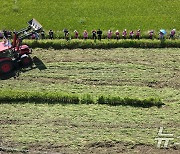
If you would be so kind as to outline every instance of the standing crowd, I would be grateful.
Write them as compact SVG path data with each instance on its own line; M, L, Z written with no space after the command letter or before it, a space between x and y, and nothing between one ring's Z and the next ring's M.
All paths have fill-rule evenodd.
M113 38L117 39L118 41L120 38L125 39L138 39L138 41L141 37L141 31L139 28L136 32L132 31L129 32L129 34L125 28L122 32L122 34L120 34L119 30L116 30L113 34L113 31L112 30L108 30L106 36L105 34L105 38L107 38L109 40ZM91 31L90 34L89 34L87 30L84 30L81 36L80 36L78 31L76 30L74 30L73 38L78 39L83 37L84 40L91 38L96 41L96 39L100 40L101 41L103 33L101 29L95 30L95 29ZM158 34L159 36L158 38L161 40L165 39L166 31L164 30L160 30ZM63 30L64 34L64 39L68 40L66 41L70 40L70 34L68 30L66 29ZM148 39L153 39L155 38L155 34L154 30L150 30L148 33ZM175 39L176 29L172 29L170 32L169 37L169 39ZM54 39L54 34L52 30L50 30L49 33L49 39Z
M85 40L91 38L96 41L96 39L100 40L101 42L102 37L105 38L107 38L109 40L113 38L117 39L118 41L120 38L125 39L138 39L142 38L141 35L141 30L139 29L136 31L131 31L128 33L126 29L123 30L121 34L120 34L119 30L116 30L114 33L112 30L108 30L107 32L108 33L103 35L103 31L101 29L95 30L95 29L91 31L90 34L89 34L87 30L84 30L81 36L80 36L78 31L76 30L74 30L73 38L78 39L78 38L82 38ZM41 38L42 39L43 39L47 38L44 30L43 29L40 33L40 35L37 33L33 34L30 39L35 39L37 40ZM12 37L12 33L13 32L4 30L5 31L0 32L0 39L7 38L8 38ZM68 40L67 41L71 39L70 34L67 28L63 30L64 35L64 39ZM159 36L158 38L161 40L165 39L166 31L164 30L160 30L158 34ZM148 36L146 38L148 37L148 39L154 39L155 37L155 35L154 30L151 30L148 32ZM175 39L176 29L172 29L170 32L169 37L169 39ZM48 34L48 38L51 39L55 39L53 30L49 30Z

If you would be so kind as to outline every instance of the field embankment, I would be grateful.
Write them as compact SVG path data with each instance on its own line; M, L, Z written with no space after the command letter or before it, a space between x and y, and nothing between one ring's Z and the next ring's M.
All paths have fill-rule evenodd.
M143 39L139 40L135 39L131 40L132 39L123 40L123 39L116 41L118 40L112 39L110 40L104 39L101 41L95 40L97 41L95 41L91 39L86 40L80 39L73 39L69 41L62 39L51 40L47 39L48 40L37 40L39 41L31 40L25 40L24 43L32 47L33 48L40 48L44 49L51 48L58 50L56 49L78 49L76 48L87 49L89 48L94 49L102 49L121 48L180 48L180 40L168 40L161 41L157 39L153 40Z

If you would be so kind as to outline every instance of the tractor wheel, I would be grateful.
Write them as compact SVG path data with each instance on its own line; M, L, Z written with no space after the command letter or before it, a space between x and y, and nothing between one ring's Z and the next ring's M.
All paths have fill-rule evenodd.
M32 66L33 62L30 56L26 56L26 57L21 58L21 65L24 69L25 68Z
M9 60L4 61L0 62L0 74L7 74L11 72L12 72L12 71L14 68L13 62Z

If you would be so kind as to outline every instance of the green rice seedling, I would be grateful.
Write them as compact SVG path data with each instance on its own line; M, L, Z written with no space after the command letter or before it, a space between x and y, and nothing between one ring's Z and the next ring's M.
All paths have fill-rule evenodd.
M28 102L45 103L55 103L72 104L78 104L80 100L79 101L79 97L75 95L71 95L62 93L50 92L32 92L18 91L14 91L8 90L10 91L1 91L0 94L0 101L3 102L11 103L12 102Z
M92 96L88 94L82 96L80 100L80 98L78 95L74 95L62 93L52 92L52 91L41 93L43 92L32 92L18 91L14 91L8 90L10 91L0 91L0 102L12 103L13 102L29 102L44 103L55 104L53 103L70 104L80 104L78 103L85 104L94 104L96 103ZM143 100L135 98L135 99L127 97L125 98L110 96L99 96L97 99L97 103L99 104L103 104L115 106L120 105L126 105L138 107L148 107L157 106L159 107L163 105L162 101L159 99L155 98L143 99Z
M93 97L89 94L85 94L87 95L83 95L81 99L81 104L94 104L95 103Z
M155 106L159 107L165 104L159 99L155 98L150 98L142 100L141 99L133 98L126 97L126 98L115 97L111 97L107 96L109 97L100 96L97 101L99 105L100 104L106 104L115 106L120 105L139 107L150 107Z

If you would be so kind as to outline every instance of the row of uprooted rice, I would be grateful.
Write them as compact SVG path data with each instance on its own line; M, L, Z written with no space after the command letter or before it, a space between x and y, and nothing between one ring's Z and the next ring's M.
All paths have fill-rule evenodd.
M135 98L130 98L126 97L124 98L117 96L108 96L102 95L95 98L92 95L88 94L80 96L81 95L56 92L49 91L47 92L35 92L19 91L5 90L1 90L0 93L0 103L35 103L39 104L43 103L52 104L97 104L103 104L115 106L120 105L126 106L143 107L150 107L155 106L160 107L165 104L158 98L149 98L145 99Z
M140 40L133 40L129 39L125 40L108 40L96 41L96 42L93 40L72 40L68 41L61 39L57 40L37 40L39 41L31 40L26 40L23 42L33 48L43 48L48 49L46 48L63 49L73 49L80 48L84 49L91 48L103 49L118 48L141 48L179 48L180 46L180 40L165 40L161 41L156 39L157 40L148 40L144 39Z

